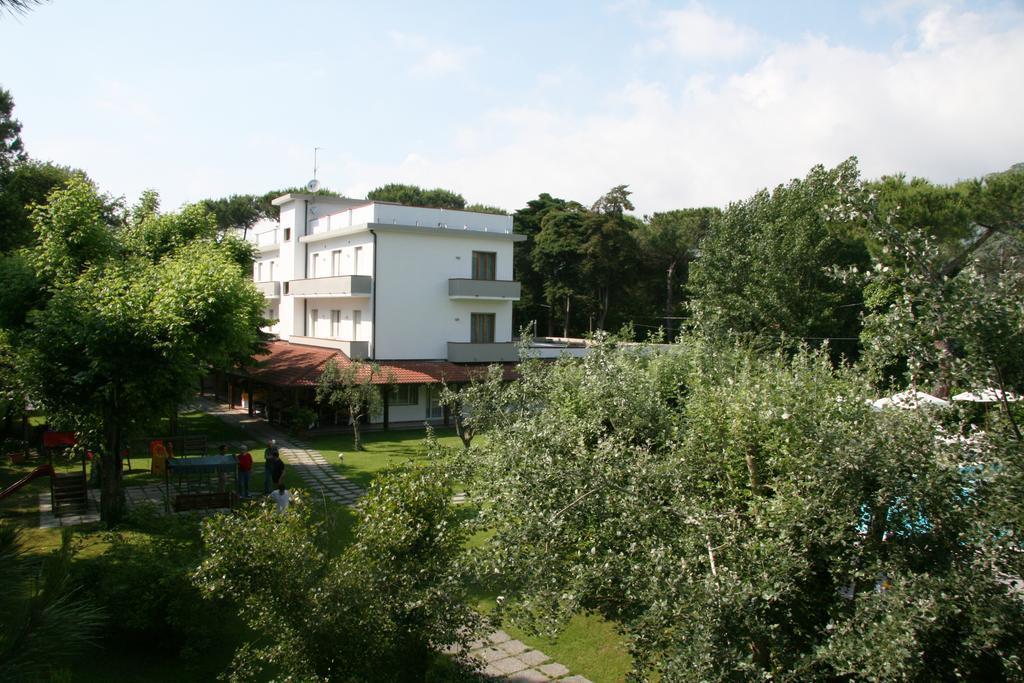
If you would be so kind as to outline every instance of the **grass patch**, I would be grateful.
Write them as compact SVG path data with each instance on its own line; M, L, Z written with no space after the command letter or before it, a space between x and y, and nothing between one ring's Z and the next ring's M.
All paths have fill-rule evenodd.
M368 488L373 479L381 470L409 462L425 462L429 459L425 443L426 432L422 430L398 431L372 431L361 435L364 451L352 451L352 434L337 434L318 436L307 439L307 443L321 452L335 470L364 489ZM452 428L435 429L435 437L442 446L461 447L461 442ZM339 459L338 454L343 453L345 458Z

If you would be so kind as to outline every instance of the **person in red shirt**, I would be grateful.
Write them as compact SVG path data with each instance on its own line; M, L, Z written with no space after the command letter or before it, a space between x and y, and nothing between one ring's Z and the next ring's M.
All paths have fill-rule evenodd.
M241 451L237 456L238 468L238 493L240 498L250 499L249 486L250 478L253 462L252 454L248 450L247 445L243 444Z

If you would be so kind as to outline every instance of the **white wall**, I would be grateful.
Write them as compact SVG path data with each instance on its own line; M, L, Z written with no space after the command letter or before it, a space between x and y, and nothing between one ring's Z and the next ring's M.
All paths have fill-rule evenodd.
M448 278L470 278L473 251L497 252L496 271L498 279L512 279L512 242L502 239L486 238L479 234L453 233L426 234L380 231L378 235L377 273L375 277L376 315L376 348L373 356L378 359L442 359L447 357L447 341L470 341L470 312L492 313L496 315L495 342L511 342L512 301L451 300L448 296Z

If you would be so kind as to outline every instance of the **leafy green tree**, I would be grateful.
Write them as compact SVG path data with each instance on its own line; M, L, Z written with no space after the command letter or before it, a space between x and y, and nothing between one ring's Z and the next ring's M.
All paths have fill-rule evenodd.
M631 193L625 184L613 188L594 203L584 223L585 241L581 247L582 266L586 286L590 290L589 301L592 315L599 331L605 330L613 292L620 292L624 289L623 274L633 272L638 264L638 251L634 231L638 224L627 219L623 212L635 209L628 197Z
M84 172L46 162L28 161L15 164L9 171L0 175L0 251L7 252L18 247L30 245L34 237L31 218L31 205L44 203L51 192L63 186L75 175L85 176ZM107 212L112 214L115 206L110 204Z
M236 515L216 516L205 521L203 532L208 554L194 578L205 593L234 601L243 620L256 632L273 636L244 644L236 651L231 680L252 680L263 665L269 664L299 680L384 681L423 682L440 649L452 646L463 651L480 629L480 618L468 605L462 569L464 565L466 530L451 502L452 491L450 479L439 467L407 468L375 479L358 514L354 542L337 557L329 556L324 528L313 521L312 510L302 496L282 516L268 504L247 506Z
M1021 295L1024 272L1021 246L1024 235L1024 167L949 186L937 186L917 178L908 183L899 177L882 179L850 194L849 211L863 219L877 265L863 277L867 304L863 339L870 363L882 379L904 367L910 384L925 383L932 391L947 397L955 383L978 389L990 386L1019 390L1024 384L1024 374L1018 360L1021 356Z
M259 197L255 195L240 195L234 194L227 197L203 200L200 204L206 211L214 216L218 231L223 234L233 229L242 231L244 240L248 231L257 221L268 216L265 206L261 202Z
M395 202L403 205L447 209L465 209L466 202L462 195L442 188L436 188L428 190L415 185L392 183L374 189L367 194L367 199L379 201Z
M559 310L562 317L562 336L569 336L573 309L571 303L585 292L583 264L580 254L586 241L585 222L589 215L586 209L577 203L572 202L561 208L547 212L541 222L541 229L534 239L532 258L534 266L544 281L544 297L553 312Z
M466 205L465 210L467 211L481 213L487 213L499 215L508 215L508 212L498 207L477 203Z
M514 305L514 329L518 330L537 322L546 320L546 334L553 337L555 320L552 307L547 303L544 274L538 269L533 253L536 243L536 237L540 233L543 219L549 212L567 207L568 202L543 193L536 199L527 202L527 206L514 213L514 228L517 233L526 235L527 241L514 244L514 273L517 280L521 282L521 298ZM541 334L541 329L533 330L533 334Z
M727 337L735 335L778 343L779 337L806 338L812 342L831 337L833 348L856 356L861 292L857 286L837 280L831 273L832 267L868 267L869 259L863 241L851 233L851 220L839 210L847 194L859 186L856 160L852 158L831 170L817 165L806 177L775 188L771 193L764 189L747 200L731 204L719 219L713 221L700 246L700 257L692 264L689 287L692 297L690 304L697 330L709 337Z
M6 174L12 166L27 159L20 134L22 127L21 123L13 117L14 101L9 91L0 86L0 175Z
M655 213L646 220L638 232L637 238L644 267L650 274L650 282L645 284L653 294L655 287L660 290L661 296L651 298L660 301L666 335L669 340L674 340L675 320L682 312L678 304L681 295L689 280L689 265L696 256L699 242L709 230L711 223L720 213L716 208L697 208Z
M353 450L359 451L363 449L360 436L360 424L366 417L379 413L383 406L382 385L386 391L389 386L376 384L373 380L382 378L382 372L378 364L353 361L343 366L331 358L325 365L317 383L316 394L317 403L329 406L335 410L346 410L353 430ZM391 382L386 375L384 380Z
M464 482L485 501L477 523L492 532L480 551L480 575L505 596L503 615L530 628L553 629L577 612L597 611L624 630L635 662L633 679L688 680L1000 680L1020 678L1024 651L1024 604L1010 593L1000 576L1020 576L1024 566L1019 549L1022 446L1014 439L936 440L938 421L921 411L874 411L865 403L871 389L854 368L834 367L824 352L763 355L741 348L686 340L667 354L600 343L585 360L526 365L519 383L504 385L488 409L494 426L461 455Z
M470 448L473 439L477 432L487 428L486 417L489 413L475 411L475 405L488 405L494 402L494 392L502 383L504 374L500 365L490 365L486 370L471 372L469 382L453 387L443 382L440 398L440 403L449 410L453 420L455 430L465 448Z
M18 372L29 396L42 405L53 422L78 431L86 442L101 446L102 485L101 514L107 524L114 524L123 516L123 489L118 459L125 430L168 413L187 397L198 379L212 367L225 368L250 359L260 343L263 300L227 251L195 229L212 224L187 207L180 217L146 215L141 223L113 232L104 221L102 200L91 185L76 177L33 212L38 244L27 253L38 285L34 310L24 316L24 326L11 331ZM173 233L181 229L189 239Z

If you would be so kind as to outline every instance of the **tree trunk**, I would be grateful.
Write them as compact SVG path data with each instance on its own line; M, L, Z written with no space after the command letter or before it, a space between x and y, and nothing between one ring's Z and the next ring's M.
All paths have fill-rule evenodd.
M101 494L100 507L101 519L108 528L115 526L123 519L125 511L125 502L122 481L122 470L120 466L121 434L119 398L119 387L116 383L113 389L112 405L109 406L105 416L106 448L100 457L101 471Z
M563 325L563 337L568 338L569 334L570 311L571 301L571 297L568 295L566 295L565 300L565 309L564 311L565 315Z
M598 319L597 329L603 331L605 328L605 323L609 307L610 293L610 285L599 289L599 299L601 302L601 307Z
M359 451L363 450L361 442L360 433L361 406L349 404L349 413L353 431L353 451Z
M673 260L668 267L666 274L666 295L664 312L665 318L665 323L666 341L673 342L673 321L671 317L674 303L673 299L674 287L674 278L676 265L677 261Z

